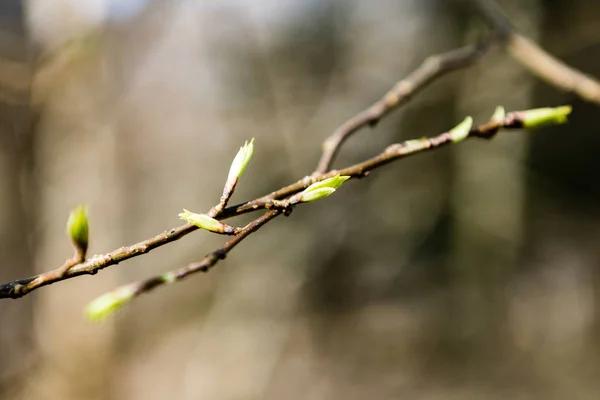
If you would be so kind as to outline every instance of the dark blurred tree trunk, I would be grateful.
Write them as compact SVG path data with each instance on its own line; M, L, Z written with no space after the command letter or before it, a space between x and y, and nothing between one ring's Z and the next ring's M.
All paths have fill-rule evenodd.
M24 7L21 0L3 0L0 4L0 194L0 281L6 281L34 274L34 212L36 203L35 154L35 119L30 104L31 69L29 59L29 47L24 18ZM33 353L32 297L15 302L3 301L0 306L0 397L12 398L24 382Z
M433 261L431 270L442 286L436 327L431 329L429 347L438 359L438 367L449 367L442 372L470 381L484 381L492 383L494 379L507 380L510 374L497 375L499 370L507 371L502 366L512 362L509 347L510 333L506 323L510 301L505 288L513 276L522 246L524 187L522 156L526 148L526 134L501 135L494 140L493 146L483 142L469 142L450 149L451 160L446 177L448 188L445 219L438 236L437 257L429 256ZM478 64L463 72L461 88L456 88L442 108L429 114L445 116L445 126L434 131L441 131L454 125L467 115L472 115L476 121L483 121L490 117L496 105L500 104L510 111L529 107L530 81L525 71L517 67L504 53L490 53ZM439 3L441 22L450 18L456 21L454 42L455 46L472 39L469 22L473 19L473 11L468 2L443 2ZM535 31L535 2L529 2L526 8L506 0L502 4L508 13L518 15L518 23L534 27L527 32ZM505 92L498 83L522 88L517 92Z
M532 178L537 185L532 185L528 212L528 237L536 239L531 242L529 255L532 259L542 258L571 274L582 275L582 286L577 290L583 297L590 289L593 294L594 321L589 325L589 348L600 349L600 253L598 243L598 220L600 216L600 181L598 177L598 156L600 152L600 110L597 105L584 102L572 95L559 92L543 83L538 83L535 93L536 104L573 104L574 112L569 124L570 130L574 135L568 138L564 137L565 130L553 128L533 141L531 149ZM567 63L595 77L600 77L600 26L597 19L600 14L600 2L592 1L544 0L543 28L540 42L543 47ZM547 243L560 243L559 248L553 248L550 258ZM592 356L593 364L597 370L598 353ZM562 257L567 257L568 262L560 261Z

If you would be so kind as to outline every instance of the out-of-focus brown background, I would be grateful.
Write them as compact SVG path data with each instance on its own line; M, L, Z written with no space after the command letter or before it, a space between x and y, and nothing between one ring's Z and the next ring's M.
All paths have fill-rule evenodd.
M570 124L534 133L506 132L490 142L473 140L392 164L361 181L351 182L330 199L298 208L290 218L276 220L241 245L216 270L144 296L100 326L85 321L81 312L88 301L112 287L195 261L224 241L202 231L98 274L53 285L17 301L0 301L0 399L9 399L417 399L597 399L600 392L600 179L600 109L543 85L498 48L479 65L443 78L372 130L365 130L349 141L336 165L346 165L369 157L393 142L443 132L469 114L484 122L499 103L509 110L571 103L575 110ZM466 2L437 0L272 0L264 1L154 0L1 0L0 5L0 280L4 282L54 268L73 252L63 229L69 210L81 202L90 205L91 255L138 241L178 224L177 214L184 207L200 212L209 209L218 199L232 157L245 139L256 137L256 151L233 201L249 200L312 172L323 139L345 120L375 100L429 55L474 41L482 25ZM600 2L593 0L505 0L499 2L517 26L553 54L591 75L600 76Z

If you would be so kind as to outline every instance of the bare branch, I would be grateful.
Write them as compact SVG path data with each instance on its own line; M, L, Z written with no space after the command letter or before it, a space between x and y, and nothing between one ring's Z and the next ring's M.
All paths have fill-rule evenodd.
M398 82L378 101L365 110L350 119L337 129L323 144L323 152L314 175L319 175L328 171L331 167L338 152L344 141L357 131L366 126L375 126L386 114L405 103L414 95L436 79L450 72L465 68L473 64L483 56L489 47L489 41L473 46L469 46L429 57L414 71L404 79Z
M547 53L534 42L521 34L513 27L509 20L493 0L475 0L475 4L484 19L495 31L498 37L505 45L510 54L523 66L535 75L547 83L564 91L572 93L587 101L600 105L600 82L594 78L569 66Z

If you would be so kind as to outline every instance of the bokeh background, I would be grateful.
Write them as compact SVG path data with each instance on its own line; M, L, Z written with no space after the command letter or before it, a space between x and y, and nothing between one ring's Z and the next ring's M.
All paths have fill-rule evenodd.
M394 142L443 132L468 115L485 122L499 103L509 110L570 104L575 108L569 125L534 132L504 132L490 142L473 140L394 163L357 182L350 182L330 199L298 208L290 218L277 219L242 244L213 272L152 292L102 324L86 322L82 311L87 302L112 287L194 262L222 243L223 238L200 232L90 277L81 277L47 287L17 301L0 301L0 399L9 399L441 399L597 399L600 392L600 119L600 109L540 83L498 47L478 65L442 78L372 130L364 130L348 141L336 165L343 166L367 158ZM179 224L177 215L183 207L202 213L218 200L231 159L243 141L255 136L256 152L232 201L254 198L311 173L318 159L322 140L344 121L373 102L427 56L475 41L484 27L468 2L444 0L220 0L1 0L0 5L0 280L4 282L55 268L73 251L63 229L69 210L81 203L89 204L92 255L133 243ZM557 57L600 78L600 2L593 0L504 0L499 2L517 27Z

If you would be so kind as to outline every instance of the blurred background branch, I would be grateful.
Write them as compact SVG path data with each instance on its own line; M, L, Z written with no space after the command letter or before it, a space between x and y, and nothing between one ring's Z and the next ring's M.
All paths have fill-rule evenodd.
M492 0L473 0L481 14L502 41L511 55L531 72L549 84L561 90L574 93L584 99L600 106L600 83L593 77L586 75L551 56L531 40L519 33L512 25L498 5Z

